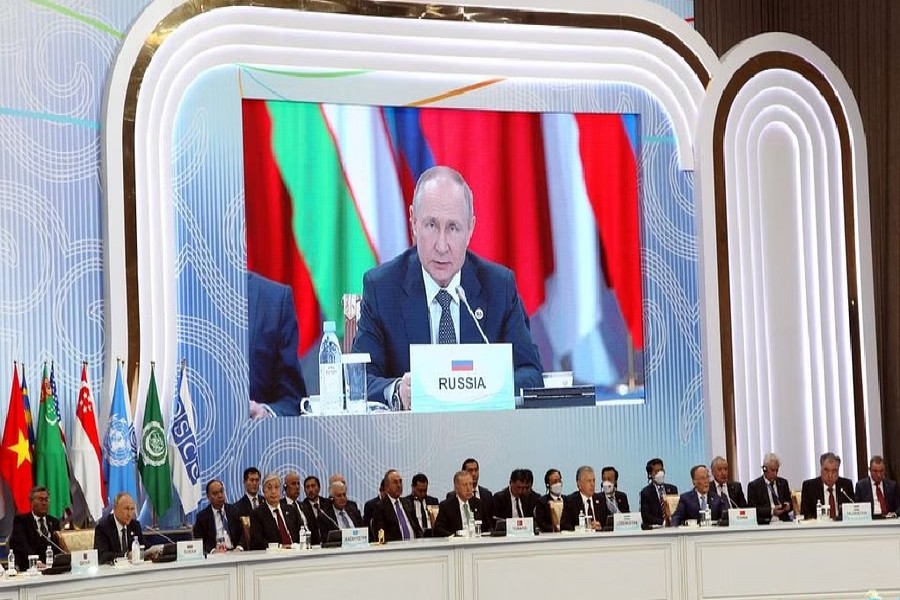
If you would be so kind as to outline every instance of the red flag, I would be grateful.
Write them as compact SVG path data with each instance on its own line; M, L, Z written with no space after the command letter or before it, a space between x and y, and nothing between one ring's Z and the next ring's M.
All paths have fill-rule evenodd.
M99 438L97 430L93 399L87 378L86 366L82 365L81 384L76 412L76 419L71 449L72 459L72 473L81 486L87 507L95 520L99 520L106 505L107 494L103 476Z
M24 513L31 509L29 495L33 486L32 459L24 409L22 391L19 381L17 368L14 364L14 372L8 412L0 451L0 472L10 488L18 513Z

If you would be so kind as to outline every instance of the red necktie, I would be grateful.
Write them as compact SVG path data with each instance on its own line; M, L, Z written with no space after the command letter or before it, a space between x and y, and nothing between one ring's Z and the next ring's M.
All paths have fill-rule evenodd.
M880 505L881 509L881 515L883 516L888 514L888 510L885 498L881 488L880 483L876 485L876 491L877 499Z
M286 527L285 522L282 517L280 510L276 508L274 511L279 532L281 538L281 542L283 546L288 547L292 545L292 539Z
M836 505L833 491L833 487L828 487L827 490L829 494L829 515L831 519L836 519Z

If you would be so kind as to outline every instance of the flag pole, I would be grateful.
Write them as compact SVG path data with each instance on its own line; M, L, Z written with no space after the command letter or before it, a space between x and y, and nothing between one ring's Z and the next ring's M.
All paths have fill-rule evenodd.
M636 386L635 359L635 351L632 334L629 330L626 337L627 341L628 369L628 388L630 392L635 390Z

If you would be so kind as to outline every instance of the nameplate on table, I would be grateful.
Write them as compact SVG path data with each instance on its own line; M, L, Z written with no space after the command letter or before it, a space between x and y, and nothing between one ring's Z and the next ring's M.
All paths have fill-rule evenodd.
M182 562L198 560L202 560L204 556L202 540L192 540L188 541L178 541L176 544L176 558L177 562Z
M841 505L842 519L845 522L852 522L871 521L872 519L870 503L865 502L863 503L845 503Z
M436 412L498 410L511 410L515 408L514 385L511 344L411 344L410 350L412 412Z
M71 553L71 574L95 574L98 570L98 554L95 548L90 550L84 550L76 551Z
M342 548L367 548L369 544L368 537L368 528L348 528L346 529L341 529Z
M640 531L642 522L641 514L632 512L618 512L613 515L613 530L617 532Z
M506 518L506 533L507 537L532 537L534 534L533 518Z
M748 529L758 527L756 508L733 508L728 510L728 526L732 529Z

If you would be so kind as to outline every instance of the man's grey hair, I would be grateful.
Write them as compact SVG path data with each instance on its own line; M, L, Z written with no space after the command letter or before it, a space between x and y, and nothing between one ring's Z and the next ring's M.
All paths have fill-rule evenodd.
M836 462L837 466L840 467L841 462L841 458L832 452L824 452L820 457L820 466L824 466L826 461L832 461Z
M346 491L347 487L342 481L336 480L331 483L329 487L330 487L330 493L333 495L337 491Z
M594 470L591 466L583 465L578 468L576 472L576 482L580 480L582 474L587 473L594 474Z
M710 464L710 470L713 470L718 463L723 462L727 465L727 461L724 457L720 456L715 456L712 460Z
M776 453L771 452L764 455L763 460L763 466L769 467L770 466L776 466L780 468L781 463L780 459Z
M466 203L467 212L470 225L474 217L474 207L473 194L470 187L461 174L453 168L439 165L430 168L423 172L417 181L413 196L412 206L414 214L418 214L419 209L421 202L421 197L426 187L431 181L448 180L460 186L463 192Z

